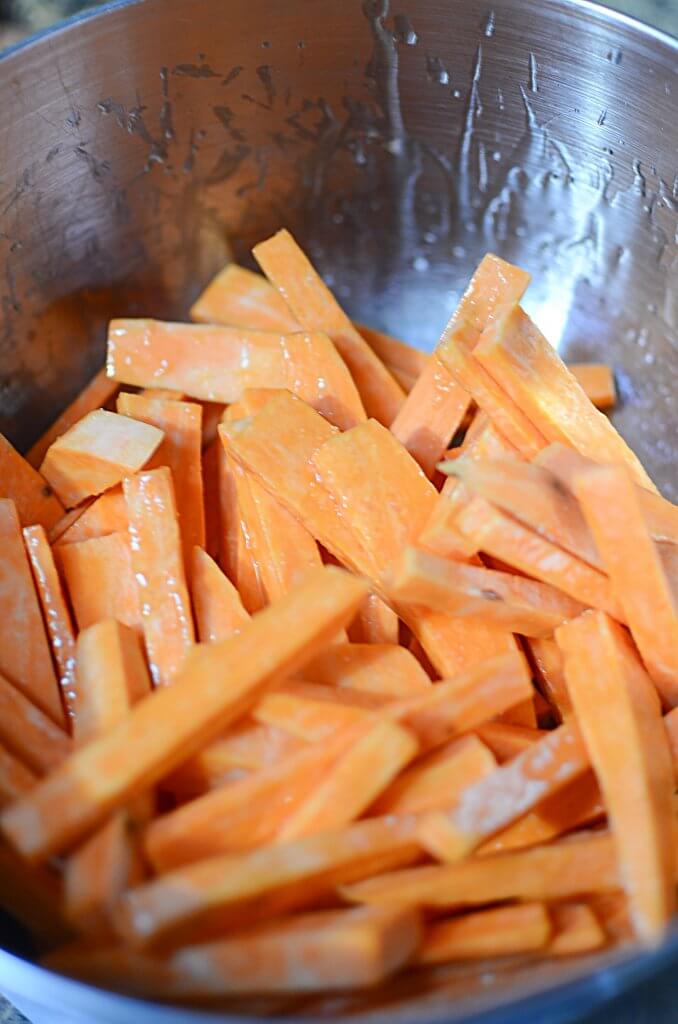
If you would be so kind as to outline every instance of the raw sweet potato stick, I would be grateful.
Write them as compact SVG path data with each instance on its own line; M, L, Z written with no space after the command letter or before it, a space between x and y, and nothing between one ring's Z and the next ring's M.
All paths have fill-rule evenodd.
M117 400L117 411L121 414L156 427L164 432L163 441L146 467L150 469L165 466L171 470L184 559L188 566L192 550L195 545L205 546L205 524L201 454L202 432L202 408L195 403L150 398L121 392Z
M118 483L126 476L142 468L149 460L163 440L163 432L155 427L102 409L90 413L57 439L50 447L41 466L41 472L68 509L91 496L99 494Z
M435 350L391 426L391 430L430 477L437 463L461 424L471 401L470 393L457 382L443 361L439 358ZM489 253L481 261L443 334L441 344L445 343L455 324L465 320L476 330L481 331L505 309L521 299L530 281L529 274Z
M61 546L72 543L99 537L104 537L113 533L126 532L128 528L128 519L126 506L121 486L117 485L93 500L89 506L83 509L74 522L53 541L57 546Z
M82 630L102 620L115 619L141 633L141 608L137 583L134 574L128 533L117 532L86 540L55 547L54 552L63 574L78 628Z
M24 528L23 535L52 650L53 658L57 669L63 704L68 717L72 718L77 697L77 687L75 675L75 650L76 638L71 613L66 602L62 584L46 534L42 526Z
M22 526L39 524L49 531L63 516L64 508L45 478L0 434L0 498L13 500Z
M71 751L70 737L4 676L0 675L0 741L7 749L18 757L32 772L43 775L55 768L66 758Z
M381 361L358 332L288 231L282 230L253 248L254 256L270 281L277 288L289 309L305 330L326 332L351 373L368 414L388 426L393 421L404 399L403 391Z
M602 790L619 859L620 871L630 902L637 933L642 940L655 945L665 933L675 906L676 861L673 808L674 778L672 760L662 720L660 702L624 630L602 612L589 611L557 630L556 638L564 654L566 678L573 705Z
M670 707L678 706L678 595L674 594L657 549L647 528L638 494L629 474L623 468L610 466L587 470L574 480L574 490L590 527L610 578L613 592L623 611L625 620L639 649L651 678Z
M64 849L105 820L106 816L190 757L247 710L271 680L286 675L309 661L353 614L367 590L363 582L329 566L314 573L300 588L253 620L241 634L221 643L196 646L189 654L172 687L160 688L134 707L129 716L112 732L76 753L23 800L7 808L0 818L0 829L26 857L36 860Z
M191 319L202 323L231 325L258 330L292 333L303 329L294 317L284 299L265 277L232 262L218 273L205 289L191 308Z
M552 934L552 924L546 909L542 903L527 903L519 906L503 907L482 911L432 923L427 927L422 945L416 957L416 963L421 965L532 952L545 948Z
M164 467L126 478L123 487L128 511L132 563L139 591L143 631L152 679L155 685L167 685L174 679L195 639L191 606L186 582L171 471Z
M86 386L52 424L44 434L35 442L26 455L27 461L34 467L39 467L43 461L47 451L54 441L89 413L106 405L110 399L114 397L119 387L118 382L109 378L104 366L95 375Z
M65 717L58 685L53 666L47 637L15 506L10 499L0 499L0 637L0 672L58 725L65 725Z
M160 383L202 401L229 403L239 401L245 389L254 387L289 388L333 422L344 428L364 419L365 414L359 394L344 363L327 336L321 332L284 334L213 325L191 325L150 320L119 320L110 322L108 343L109 372L126 384L145 386Z
M192 567L190 575L192 595L198 638L203 643L224 640L238 632L248 623L250 617L243 605L237 590L211 557L198 546L193 549Z
M105 735L127 716L133 704L150 693L150 679L138 636L131 630L113 620L107 620L79 633L77 650L78 687L75 719L75 739L82 745ZM121 894L130 885L138 864L127 813L123 809L115 814L67 858L64 870L64 902L66 915L84 931L106 928L111 909Z
M561 360L556 351L517 304L514 308L486 328L480 341L473 350L473 355L524 411L534 425L550 441L559 441L596 460L625 464L637 483L652 490L656 489L638 459L615 429L607 417L595 409L576 379Z
M24 762L12 754L4 746L0 745L0 808L18 799L30 791L37 781L38 776L26 766Z
M305 668L305 675L308 679L321 684L397 697L410 696L420 692L427 692L431 686L430 679L415 657L403 647L392 644L342 644L334 645L311 661Z

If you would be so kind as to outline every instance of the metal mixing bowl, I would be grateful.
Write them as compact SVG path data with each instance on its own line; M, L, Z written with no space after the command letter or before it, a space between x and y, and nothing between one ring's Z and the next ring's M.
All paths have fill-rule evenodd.
M613 418L667 495L678 499L674 407L678 366L678 44L646 27L581 0L488 0L487 5L458 0L361 0L135 0L98 11L17 48L0 60L0 244L3 260L0 342L0 429L19 445L29 445L102 362L106 320L112 315L182 316L206 280L231 256L245 260L252 244L284 224L295 232L353 316L430 349L477 261L489 249L525 266L535 274L526 308L567 358L609 360L615 367L622 401ZM464 970L440 971L423 986L399 981L360 1012L388 1020L460 1020L503 1003L502 1021L522 1020L536 1006L551 1024L562 1021L678 957L678 936L653 955L617 954L541 967L498 967L472 983ZM0 986L36 1021L189 1021L196 1016L131 1002L64 980L0 951ZM353 1003L336 1000L333 1014L358 1013Z

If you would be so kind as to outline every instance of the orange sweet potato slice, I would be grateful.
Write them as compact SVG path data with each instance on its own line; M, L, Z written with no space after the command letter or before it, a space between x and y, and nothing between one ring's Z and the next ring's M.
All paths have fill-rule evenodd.
M419 839L436 858L449 861L460 859L583 773L589 767L589 757L580 733L573 723L566 723L553 731L512 760L499 767L491 776L466 789L449 810L432 812L423 818L418 831Z
M490 774L497 765L491 752L477 737L470 735L451 741L438 750L418 760L399 775L371 808L370 814L413 814L447 805L467 786Z
M111 811L126 804L129 799L171 771L220 734L227 725L247 711L271 680L296 670L321 650L355 611L367 590L363 582L340 570L325 566L306 580L302 586L251 621L241 634L221 643L194 647L172 685L155 690L148 698L135 705L128 717L108 735L85 746L22 800L6 809L0 817L0 829L26 857L36 860L68 847L101 823ZM228 686L223 685L224 672L228 672Z
M381 331L356 322L355 326L379 358L402 385L404 378L414 383L423 371L430 357L422 351L382 331Z
M554 639L548 638L534 638L528 641L528 648L537 671L541 688L560 721L564 721L573 715L572 703L568 691L564 673L564 666L562 653Z
M396 645L399 641L399 621L397 613L376 593L371 593L366 598L356 618L349 628L349 639L358 644L381 645Z
M67 508L73 507L92 495L97 495L118 483L126 476L136 472L145 465L163 440L163 432L154 427L105 410L95 410L77 423L51 445L41 466L41 472Z
M62 435L89 413L106 405L115 395L119 387L118 382L108 377L106 367L102 367L84 388L28 451L26 459L34 467L39 467L42 463L49 447Z
M678 507L657 493L647 490L642 486L636 484L638 497L648 529L656 541L678 544ZM588 468L594 468L597 464L596 460L587 457L565 445L554 443L543 450L535 460L537 464L543 467L556 476L565 487L572 491L575 478Z
M137 582L133 571L129 537L126 533L116 532L105 536L57 547L58 556L77 624L80 631L104 619L115 619L141 633L141 607Z
M418 744L411 732L394 722L376 721L345 751L329 769L325 777L318 781L313 790L284 823L277 833L280 841L298 838L346 825L358 818L418 753Z
M614 407L617 400L616 387L612 368L607 364L569 364L569 370L575 377L589 399L595 407L601 410L606 410Z
M72 719L77 695L77 687L75 675L75 632L70 610L67 605L61 581L47 537L42 526L24 528L23 535L52 651L53 658L57 669L63 705L69 719Z
M71 749L71 741L66 733L4 677L0 674L0 743L16 756L33 772L42 775L57 767L68 755Z
M63 506L47 481L9 442L4 436L0 433L0 499L13 499L22 526L39 524L49 531L57 524L64 514Z
M345 428L363 419L365 415L360 397L346 367L328 337L321 332L286 334L247 330L243 328L207 325L190 325L149 320L118 320L111 322L108 341L109 363L115 376L126 383L141 386L162 381L163 385L182 391L191 397L205 401L227 403L239 401L245 389L253 387L288 388L315 407L328 419Z
M547 956L567 956L591 952L606 945L607 937L603 928L590 906L585 903L563 903L553 905L549 910L553 928L553 934L545 951Z
M583 604L600 608L619 618L624 617L619 603L615 598L608 579L605 575L534 532L479 497L475 498L459 512L456 523L460 532L475 544L476 548L526 574L551 585Z
M480 331L466 320L460 320L449 324L437 349L438 357L456 382L469 393L480 409L486 413L495 427L517 450L525 458L530 459L549 443L542 433L529 420L522 409L501 386L501 382L492 377L475 357L475 349L480 337Z
M501 721L487 722L476 730L477 734L501 764L509 760L521 753L544 735L543 731L538 729Z
M241 631L248 622L250 617L243 605L237 590L211 557L199 547L194 547L191 574L191 588L198 638L202 642L213 642L223 640Z
M652 490L657 490L637 458L605 415L596 410L573 375L561 360L556 351L517 304L498 320L486 328L480 341L473 350L473 355L520 407L539 431L550 441L559 441L596 460L625 464L636 482Z
M553 900L571 897L581 893L608 892L619 888L619 875L612 838L606 833L587 833L544 846L485 857L471 858L460 863L419 867L396 871L341 888L341 894L352 903L392 904L438 908L452 908L493 903L511 899L528 900Z
M124 479L123 486L129 519L132 564L139 590L144 637L151 675L155 686L169 684L177 673L195 639L191 605L186 582L171 471L164 467Z
M557 477L537 464L523 462L516 459L496 459L468 460L462 456L449 469L471 492L476 493L548 539L596 568L602 569L602 562L589 528L572 493L560 483Z
M521 905L494 908L431 923L426 929L423 942L415 961L419 965L439 964L454 961L521 954L546 949L554 927L543 903L526 903Z
M284 299L265 277L232 262L218 273L201 294L192 307L190 313L193 320L201 323L233 325L257 330L290 333L301 330L300 324L294 317Z
M202 438L202 408L195 403L158 399L122 393L117 398L117 410L121 414L151 425L163 431L163 441L146 467L148 469L166 466L172 474L185 563L189 562L194 545L205 546L205 523L201 456Z
M420 857L420 851L413 837L414 828L411 818L382 818L355 823L341 830L307 837L290 843L279 843L238 856L215 857L186 866L130 891L122 898L117 917L117 929L127 942L139 948L180 943L199 935L202 939L221 933L232 924L254 924L270 915L271 905L279 912L308 906L342 882L359 879L389 865L411 863Z
M13 502L8 499L0 499L0 631L0 672L58 725L65 725L65 716L50 653L49 645L23 540L18 516Z
M194 981L193 988L196 993L213 996L246 993L314 992L326 989L355 990L380 983L408 961L419 943L421 929L415 912L372 907L330 911L292 917L207 944L192 946L179 950L170 960L171 969ZM187 980L186 991L191 992L191 985Z
M665 933L675 906L676 860L673 805L674 777L672 759L661 715L660 702L623 629L601 612L590 611L557 630L556 638L564 654L567 685L602 790L619 859L621 875L628 895L637 933L647 943L656 944Z
M270 281L277 288L289 309L305 330L326 332L349 370L358 388L368 414L389 427L403 402L403 391L378 357L358 332L288 231L282 230L253 249L254 256Z
M431 685L430 680L418 661L406 648L392 644L374 644L343 643L334 645L311 661L305 668L305 674L308 679L324 685L358 690L393 697L404 697L428 691Z
M427 476L431 476L438 461L462 422L471 402L471 395L453 376L443 360L439 358L436 350L427 363L391 426L393 432L421 466ZM481 331L504 309L521 300L530 279L529 274L489 253L483 258L442 337L441 343L444 347L457 322L467 321L475 330Z
M547 584L478 566L466 565L409 547L396 564L386 583L389 595L396 604L421 606L457 617L483 619L527 636L549 636L558 625L582 612L585 606Z
M91 504L81 512L71 525L61 533L57 540L52 542L60 546L93 538L106 536L112 533L126 532L128 528L128 519L126 506L121 486L117 485L93 500Z
M574 489L597 544L610 579L613 593L624 613L624 618L639 649L650 676L669 706L678 706L678 596L674 593L657 548L647 528L638 494L629 474L623 468L610 466L588 470L575 479Z

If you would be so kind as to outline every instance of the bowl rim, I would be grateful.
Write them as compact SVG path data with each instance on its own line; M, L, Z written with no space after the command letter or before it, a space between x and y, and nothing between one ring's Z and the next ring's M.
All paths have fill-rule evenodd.
M529 5L533 5L539 9L545 6L557 6L590 15L601 17L635 32L660 45L678 51L678 35L674 36L639 19L593 0L523 0ZM75 26L86 23L111 14L127 7L142 6L150 0L109 0L102 5L76 14L68 18L60 20L51 25L15 42L0 52L0 62L49 38L71 29Z

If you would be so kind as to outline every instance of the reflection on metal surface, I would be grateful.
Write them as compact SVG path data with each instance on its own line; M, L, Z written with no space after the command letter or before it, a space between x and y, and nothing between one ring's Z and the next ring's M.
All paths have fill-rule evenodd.
M487 249L527 266L535 276L526 307L549 338L574 359L608 359L616 365L623 402L614 419L668 494L678 495L671 413L678 372L678 124L675 117L678 64L675 46L585 4L501 1L486 8L437 0L413 0L390 10L386 0L336 5L329 0L271 7L262 0L231 0L227 14L216 0L146 0L89 21L44 39L4 59L0 131L5 142L0 201L0 242L4 271L0 341L0 427L19 443L29 443L100 361L104 322L109 313L181 316L205 279L231 254L246 259L251 244L284 223L295 230L351 313L430 349L476 262Z

